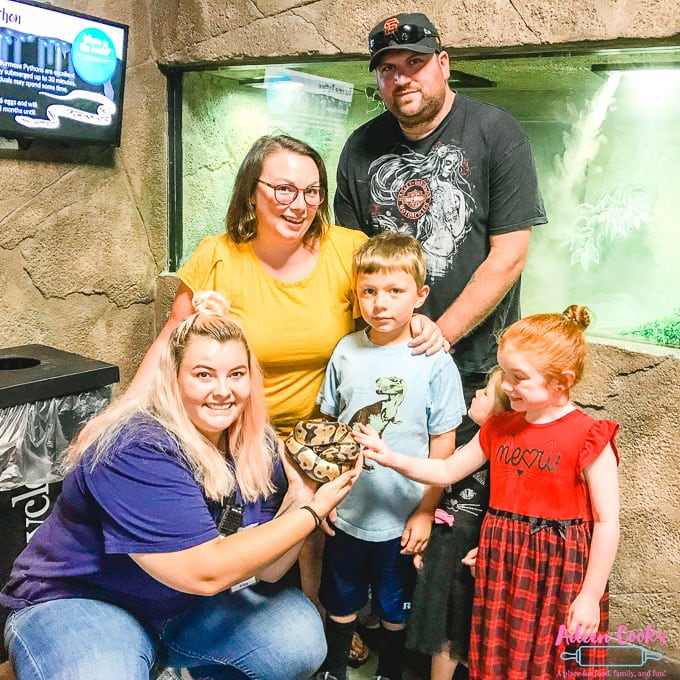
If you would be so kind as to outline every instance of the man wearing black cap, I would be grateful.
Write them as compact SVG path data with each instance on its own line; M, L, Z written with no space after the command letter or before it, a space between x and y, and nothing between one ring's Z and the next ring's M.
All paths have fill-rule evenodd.
M467 404L496 362L496 333L519 318L519 277L524 265L532 226L547 223L529 140L518 122L506 111L454 91L447 85L450 71L448 54L443 50L437 29L424 14L411 13L392 15L375 26L369 34L370 69L376 73L377 84L387 111L357 129L349 138L340 157L334 206L337 224L364 230L369 236L387 230L409 232L419 239L427 256L430 295L422 310L437 322L449 342L464 383ZM473 426L458 429L457 443L466 442L474 433Z
M420 241L427 257L430 294L422 310L436 321L448 341L461 375L468 406L476 390L484 386L488 371L496 364L496 334L519 317L519 279L527 254L531 227L547 222L537 182L535 166L528 138L518 122L504 110L453 91L447 83L450 75L449 56L443 49L438 31L426 16L419 13L395 14L378 23L369 34L370 70L376 73L377 84L387 110L355 131L347 141L339 161L334 205L336 224L364 230L369 236L387 230L411 233ZM444 494L438 508L451 514L464 480ZM467 418L457 431L457 445L467 442L477 427ZM391 675L379 664L378 675Z

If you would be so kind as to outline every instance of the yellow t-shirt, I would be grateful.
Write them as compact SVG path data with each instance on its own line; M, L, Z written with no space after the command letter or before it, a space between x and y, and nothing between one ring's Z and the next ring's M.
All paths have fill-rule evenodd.
M226 234L208 237L202 240L189 260L178 272L179 278L193 291L214 290L223 295L230 305L230 316L240 323L245 330L250 344L264 372L266 397L272 422L280 435L287 435L297 421L311 416L330 356L339 339L354 330L355 300L352 288L351 265L353 252L367 238L362 232L332 225L322 240L318 260L312 272L301 281L289 283L279 281L266 271L256 256L251 243L234 244Z

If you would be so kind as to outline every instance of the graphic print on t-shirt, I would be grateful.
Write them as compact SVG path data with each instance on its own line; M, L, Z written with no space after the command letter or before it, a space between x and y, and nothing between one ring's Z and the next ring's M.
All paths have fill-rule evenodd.
M475 206L468 177L470 173L468 162L462 150L454 144L435 144L426 156L407 147L400 147L404 151L384 155L375 160L369 168L370 188L373 225L380 231L393 231L411 234L419 240L426 254L429 278L435 279L442 278L453 265L453 257L472 226L467 221Z
M443 497L441 507L450 514L455 515L460 512L469 514L475 517L481 516L488 504L488 488L484 491L488 484L488 468L484 467L466 479L446 487ZM483 505L480 501L480 497L484 497Z
M397 412L405 397L406 391L406 383L401 377L379 377L376 381L376 394L387 397L363 407L356 412L349 421L348 425L354 429L357 423L369 425L375 429L380 436L390 423L399 424L397 417Z
M499 445L495 454L495 460L499 461L504 464L515 468L519 477L526 471L534 468L538 471L552 472L557 469L561 456L554 441L548 441L543 448L527 448L516 444L513 438L509 437L506 441Z

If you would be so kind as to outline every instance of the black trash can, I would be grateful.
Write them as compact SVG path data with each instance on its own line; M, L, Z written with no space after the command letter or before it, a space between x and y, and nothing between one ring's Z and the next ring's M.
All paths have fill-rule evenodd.
M2 541L0 545L0 588L6 583L14 560L49 513L61 489L60 456L73 437L90 418L107 406L111 399L111 385L119 381L119 371L117 366L41 345L25 345L0 350L0 525L2 529ZM7 611L0 609L0 662L7 658L2 635Z

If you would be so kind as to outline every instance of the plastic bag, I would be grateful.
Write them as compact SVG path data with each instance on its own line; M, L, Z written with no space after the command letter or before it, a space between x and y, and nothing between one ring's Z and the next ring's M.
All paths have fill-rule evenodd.
M0 491L6 491L23 485L38 484L60 480L63 476L60 469L61 454L85 423L110 403L112 390L111 386L105 386L94 390L22 404L0 409Z

